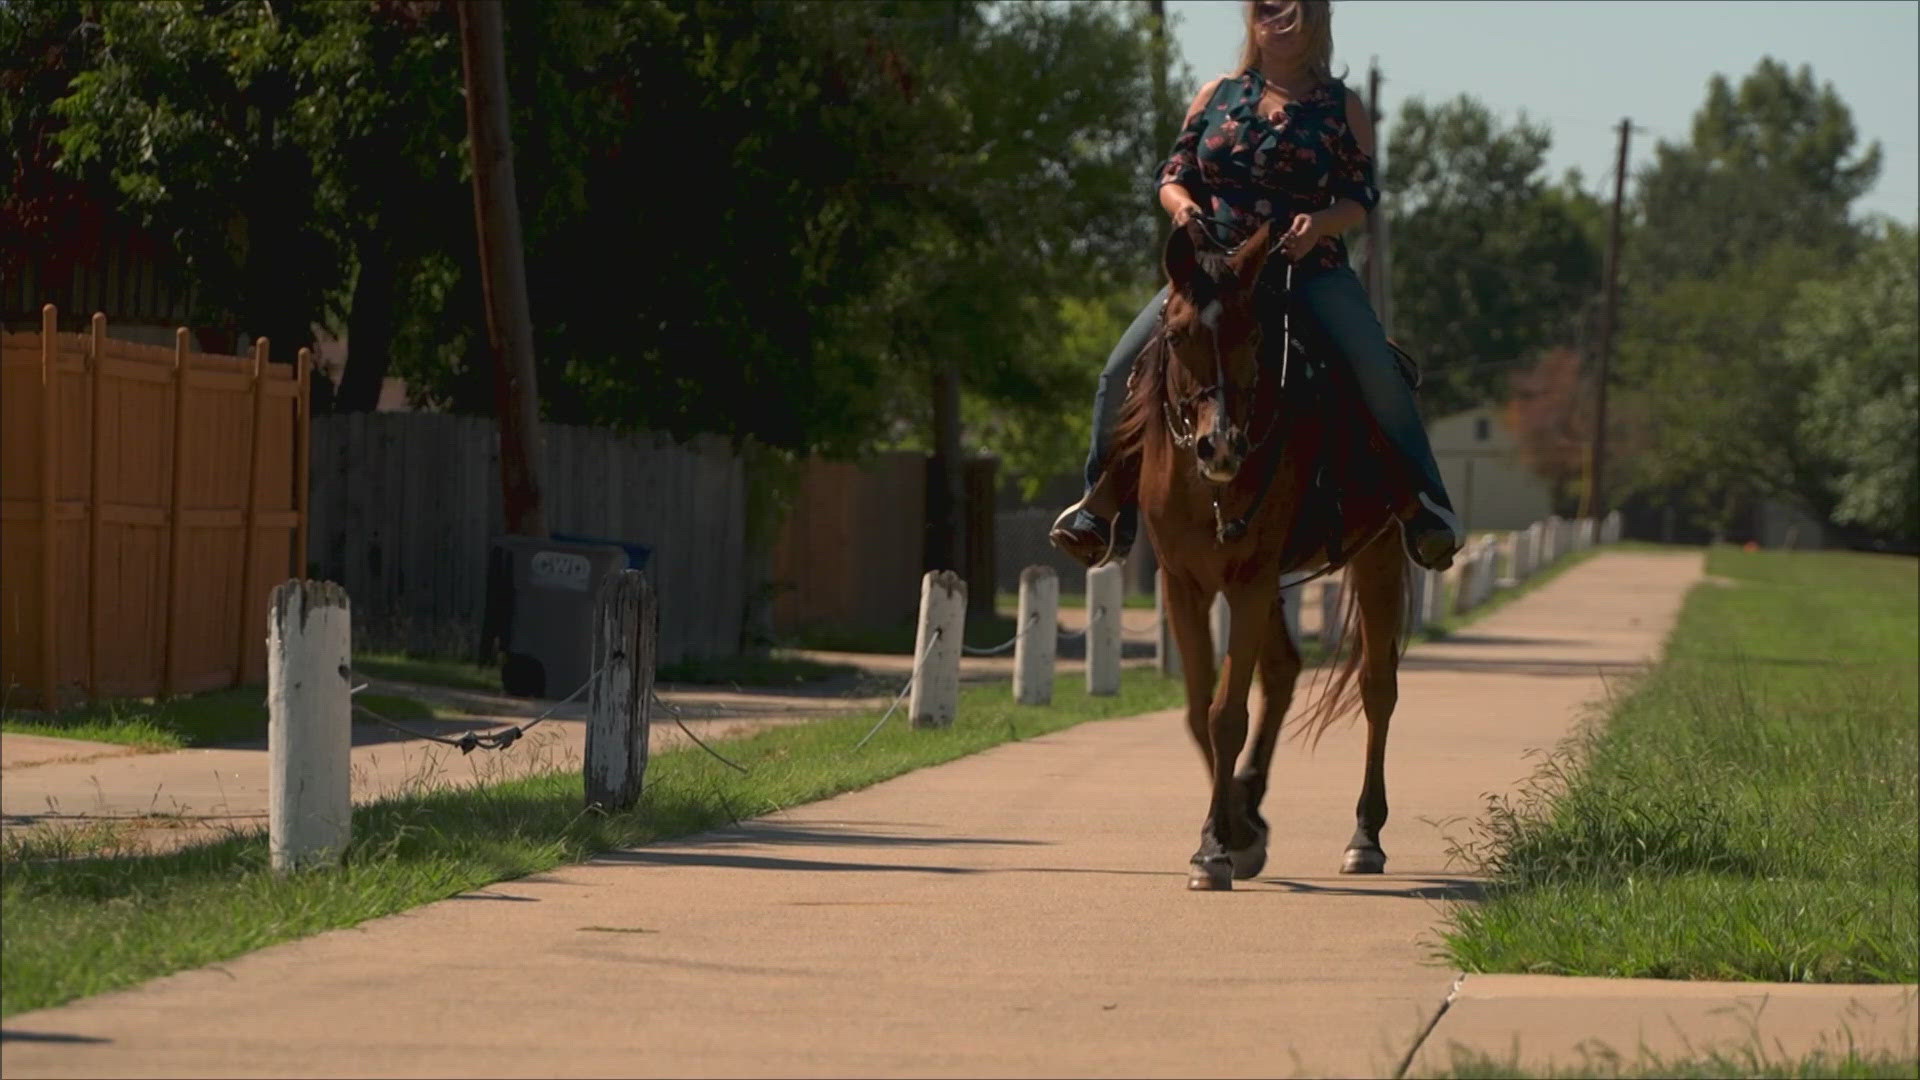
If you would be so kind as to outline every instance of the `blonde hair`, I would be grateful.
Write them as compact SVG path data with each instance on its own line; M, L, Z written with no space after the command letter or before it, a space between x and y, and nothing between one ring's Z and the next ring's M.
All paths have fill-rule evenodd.
M1306 42L1305 64L1309 73L1322 83L1334 81L1331 66L1333 47L1331 29L1331 0L1297 0L1296 15ZM1244 0L1245 36L1236 73L1259 66L1260 52L1254 21L1255 0Z

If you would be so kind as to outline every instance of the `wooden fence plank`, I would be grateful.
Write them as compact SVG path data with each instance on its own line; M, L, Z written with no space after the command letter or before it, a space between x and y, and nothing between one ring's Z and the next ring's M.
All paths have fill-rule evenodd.
M56 708L57 640L55 634L55 531L54 514L57 486L57 463L58 377L54 369L57 321L55 308L49 304L42 309L41 354L42 365L41 464L41 577L40 581L41 675L42 704L47 708Z
M235 666L236 678L244 680L249 670L249 641L257 631L246 616L251 612L254 592L254 568L258 521L261 456L265 424L263 388L264 370L269 345L267 338L261 337L254 342L249 399L247 481L244 493L245 516L241 538L240 587L237 602L238 614L234 621L236 637Z

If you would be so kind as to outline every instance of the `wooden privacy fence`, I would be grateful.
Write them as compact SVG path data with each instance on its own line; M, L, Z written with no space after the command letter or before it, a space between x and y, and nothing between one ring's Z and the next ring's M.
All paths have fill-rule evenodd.
M493 538L503 533L497 424L493 419L430 413L367 413L318 417L313 434L312 576L341 583L352 598L355 640L374 650L404 649L434 655L471 655L479 641L487 594L488 554ZM745 558L746 478L742 458L721 438L705 437L678 444L664 437L548 423L542 427L544 494L549 528L556 533L641 544L652 549L645 571L658 596L660 662L737 653L746 609Z
M39 332L0 334L0 673L10 704L56 708L76 700L200 691L264 679L266 648L260 621L273 587L304 564L308 412L304 365L268 364L266 339L257 340L250 358L189 352L182 329L172 349L109 339L105 315L95 314L89 334L58 333L55 308L47 305Z

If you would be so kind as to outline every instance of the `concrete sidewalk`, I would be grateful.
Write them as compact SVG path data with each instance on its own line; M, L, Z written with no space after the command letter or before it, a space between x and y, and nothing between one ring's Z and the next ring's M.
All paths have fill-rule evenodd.
M1330 733L1316 754L1286 745L1266 812L1276 831L1266 875L1225 895L1188 894L1182 886L1206 802L1199 761L1175 713L1080 725L710 835L626 851L66 1006L9 1018L0 1058L6 1076L899 1075L1393 1075L1420 1046L1457 984L1456 973L1432 963L1433 927L1446 901L1476 896L1476 884L1449 867L1447 848L1491 793L1511 790L1607 685L1652 660L1701 564L1698 555L1604 553L1444 642L1417 647L1407 661L1387 770L1394 815L1384 835L1390 874L1366 880L1336 874L1360 780L1361 725ZM1632 1046L1635 1032L1602 1030L1576 997L1549 1027Z

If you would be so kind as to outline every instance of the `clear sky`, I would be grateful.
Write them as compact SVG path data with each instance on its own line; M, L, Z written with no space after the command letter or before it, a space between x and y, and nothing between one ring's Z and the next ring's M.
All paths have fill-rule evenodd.
M1370 63L1377 58L1383 80L1384 138L1397 102L1416 95L1433 102L1469 93L1509 120L1522 112L1552 128L1551 176L1578 165L1591 192L1610 184L1619 118L1630 117L1638 129L1632 137L1630 171L1650 161L1654 140L1685 141L1711 75L1720 72L1736 83L1766 55L1798 68L1810 64L1817 81L1831 84L1851 109L1862 146L1876 138L1883 145L1880 183L1855 205L1859 212L1878 212L1912 224L1920 215L1920 1L1899 0L1338 0L1334 3L1335 71L1364 88ZM1180 51L1198 79L1210 78L1234 65L1243 35L1241 0L1166 0Z

